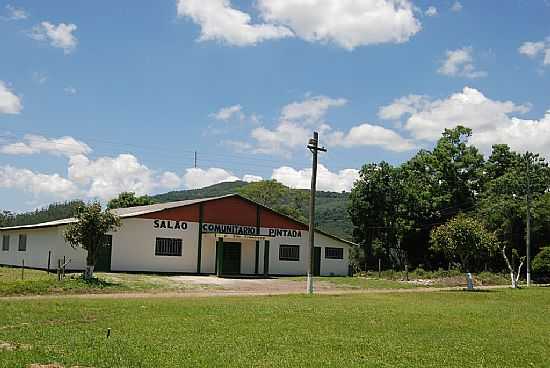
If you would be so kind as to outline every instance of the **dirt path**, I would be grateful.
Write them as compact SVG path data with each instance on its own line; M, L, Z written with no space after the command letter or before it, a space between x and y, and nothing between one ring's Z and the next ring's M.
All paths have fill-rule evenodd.
M264 291L266 292L252 291L205 291L164 292L114 293L54 295L41 295L0 297L0 301L34 300L63 299L165 299L206 298L204 297L259 296L296 295L305 294L304 290ZM447 288L423 288L401 289L345 289L317 290L315 295L335 295L358 294L376 294L399 293L423 293L453 291L460 291L465 288L459 287L449 287ZM501 289L510 287L502 285L503 286L489 286L475 287L479 291L486 291L494 289Z

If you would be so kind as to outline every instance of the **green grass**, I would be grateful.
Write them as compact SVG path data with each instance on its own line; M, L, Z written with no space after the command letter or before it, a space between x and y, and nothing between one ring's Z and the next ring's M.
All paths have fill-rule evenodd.
M424 367L548 367L550 353L550 289L541 287L528 290L502 290L487 292L443 292L421 293L359 294L340 296L302 296L199 298L181 299L106 300L46 299L27 301L1 301L0 326L0 340L16 348L12 351L0 351L0 367L23 367L32 363L59 363L69 367L75 365L98 367ZM112 337L106 338L106 328L112 328Z
M118 292L146 292L181 291L194 289L216 289L212 286L196 285L185 283L178 283L172 282L163 276L151 274L100 273L95 273L96 278L90 281L83 280L80 273L67 274L63 281L57 281L57 275L43 271L25 269L23 277L21 269L6 267L0 267L0 296L30 295L61 294L101 293Z
M358 277L348 277L329 276L325 277L315 277L314 282L320 282L333 284L334 286L349 289L409 289L417 287L419 286L411 283L402 282L398 280L385 279ZM291 277L287 278L296 281L303 282L307 279L303 276L298 277Z
M119 284L96 278L89 281L83 280L79 274L73 274L67 275L63 281L57 281L57 274L49 274L44 271L25 269L23 273L21 269L5 267L0 267L0 296L23 295L57 294L92 293L123 291L130 290L125 284Z

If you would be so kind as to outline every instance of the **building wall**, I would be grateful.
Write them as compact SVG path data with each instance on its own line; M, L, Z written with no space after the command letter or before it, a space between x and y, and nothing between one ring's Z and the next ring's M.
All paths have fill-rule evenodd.
M112 242L111 269L117 271L193 273L197 272L199 224L195 222L186 222L187 226L186 230L155 227L155 218L122 218L122 226L118 231L111 233L113 237ZM86 250L74 249L63 240L64 226L39 229L13 230L0 232L0 234L10 234L10 248L8 252L0 250L0 264L19 266L24 258L27 267L47 268L48 251L52 251L51 268L56 268L58 258L72 259L67 269L80 270L85 268ZM304 275L307 271L308 246L307 248L308 232L300 229L300 237L289 237L281 236L269 238L269 275ZM349 260L349 244L318 233L315 239L315 245L321 247L321 275L347 275ZM203 234L201 253L201 273L214 273L216 268L216 239L214 234ZM256 263L256 241L252 239L234 239L229 238L225 241L241 241L241 274L254 274ZM182 256L155 256L155 245L157 237L182 239ZM289 261L279 260L279 248L283 244L300 246L299 261ZM325 247L334 247L343 248L344 257L340 260L325 259ZM264 240L260 240L258 259L258 274L264 274ZM18 252L18 235L21 233L27 234L27 252ZM261 234L267 233L269 229L261 228Z
M65 269L70 270L83 270L85 267L87 252L80 248L72 248L64 239L63 234L65 226L55 227L0 231L0 264L4 265L21 266L24 260L26 267L34 268L47 269L48 265L48 255L51 251L50 262L50 267L52 270L56 269L58 259L72 260ZM27 234L27 244L26 251L18 251L19 234ZM3 251L1 247L2 235L10 235L10 246L9 251Z
M155 228L154 219L127 218L122 220L122 227L117 231L112 233L112 250L111 267L112 271L134 271L157 272L197 272L197 260L198 224L189 222L185 230L179 229ZM169 238L182 238L182 256L155 256L156 237Z

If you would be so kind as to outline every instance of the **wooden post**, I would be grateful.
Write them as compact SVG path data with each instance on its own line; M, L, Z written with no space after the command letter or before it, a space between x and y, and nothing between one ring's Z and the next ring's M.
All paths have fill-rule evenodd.
M48 253L48 257L47 270L48 274L50 273L51 259L51 249Z
M24 280L24 275L25 263L23 258L22 263L22 280Z
M381 276L381 258L378 258L378 277L380 280Z
M57 272L57 277L58 281L61 281L61 259L58 259Z
M64 281L65 275L66 259L64 255L63 259L62 272L62 278Z

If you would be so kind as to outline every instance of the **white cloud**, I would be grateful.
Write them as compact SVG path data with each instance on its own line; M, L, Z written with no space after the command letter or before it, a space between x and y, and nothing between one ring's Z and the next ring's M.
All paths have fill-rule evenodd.
M23 107L20 98L12 92L5 82L0 80L0 114L16 114L20 113Z
M425 16L426 15L430 17L436 16L438 15L438 11L436 7L432 6L429 6L425 12Z
M438 73L449 76L472 78L478 78L487 76L487 72L477 70L473 63L473 49L470 47L464 47L464 48L453 50L448 50L446 53L446 58L441 66L438 70Z
M427 96L419 95L408 95L395 100L392 104L385 106L381 107L378 112L378 117L385 120L390 120L399 119L403 115L407 113L411 114L419 110L420 110L430 102Z
M30 170L17 168L8 165L0 167L0 188L7 188L16 189L31 193L36 196L43 195L47 195L63 199L71 198L79 194L79 190L73 182L56 174L50 175L48 174L36 173Z
M539 55L542 56L542 65L550 65L550 37L544 41L532 42L528 41L523 43L518 49L519 53L533 59L537 58Z
M462 91L454 94L445 99L433 100L424 97L424 102L415 106L411 103L410 109L402 109L403 113L398 117L396 113L392 118L404 118L404 128L415 138L421 141L434 141L438 139L445 128L454 128L457 124L472 128L473 132L470 142L480 148L483 152L488 153L492 145L498 143L506 143L513 149L521 152L527 150L538 152L550 158L550 110L540 119L529 120L520 118L517 114L525 114L531 109L529 104L518 104L511 101L504 101L492 100L474 88L465 87ZM399 105L403 104L404 99L396 100Z
M176 174L168 171L163 173L160 177L159 186L163 188L170 189L174 189L180 187L182 183L182 179Z
M348 133L337 132L332 134L329 139L329 143L334 146L350 147L363 146L378 146L390 151L401 152L411 150L417 147L411 140L402 137L394 131L381 126L364 123L350 129Z
M65 54L69 54L76 48L78 41L73 33L78 27L74 24L69 24L61 23L57 25L47 22L41 22L40 24L35 26L30 34L31 38L41 41L49 41L50 45L57 48L62 48Z
M185 185L188 189L195 189L204 187L223 182L231 182L235 181L240 180L239 178L228 171L224 169L218 168L200 169L202 168L188 168L186 172L183 177L183 181Z
M68 157L79 154L87 154L91 152L91 148L83 142L77 140L72 137L68 136L57 138L48 138L37 135L28 134L23 137L23 142L18 142L6 145L0 147L0 153L15 155L28 155L42 153L46 153L56 155L62 155Z
M175 174L171 173L164 173L159 176L153 171L143 164L134 156L130 154L121 154L115 157L101 157L95 160L91 160L87 157L83 155L75 155L70 158L68 172L69 179L81 186L88 188L86 195L93 198L99 198L105 200L115 197L118 193L126 191L134 192L138 195L144 195L150 193L153 189L167 187L172 190L176 184L180 184L175 179Z
M324 165L320 164L318 166L317 179L317 189L323 191L334 191L339 192L346 191L350 191L354 182L359 177L359 171L355 169L344 169L336 173L330 172ZM309 189L311 184L311 169L296 170L296 169L290 167L284 166L273 170L272 178L283 184L292 188L305 189Z
M347 104L347 100L342 98L335 99L324 96L314 96L300 102L294 102L283 107L281 115L281 120L286 121L295 121L302 122L306 124L314 124L320 122L325 116L330 108L335 107L341 107Z
M211 117L217 120L224 121L228 121L234 117L237 117L240 121L244 120L245 116L242 112L242 106L240 105L235 105L231 106L221 108L219 111L210 115Z
M177 5L177 14L181 17L188 17L201 26L201 32L200 41L212 40L221 41L231 45L240 46L247 46L256 44L267 40L284 38L293 36L292 31L283 26L263 23L259 24L252 24L252 20L250 15L242 11L233 8L229 0L178 0Z
M64 92L68 95L73 96L77 94L78 92L79 91L75 88L70 86L64 88Z
M258 0L255 7L264 23L253 23L250 14L234 8L229 0L177 0L177 14L181 17L188 17L201 27L201 35L199 40L215 40L238 46L254 45L266 40L293 37L298 37L310 42L332 43L349 50L365 45L384 43L404 43L421 30L421 24L415 17L413 6L409 0L384 0L368 1L346 0Z
M413 6L409 0L385 0L367 1L345 0L258 0L258 5L262 18L269 22L286 26L293 30L298 37L310 42L330 42L349 50L366 45L385 43L404 43L421 30L421 24L415 17Z
M458 1L455 1L451 7L451 10L454 12L459 12L463 9L463 5Z
M256 142L254 152L266 154L276 154L285 157L290 157L295 148L305 148L313 130L319 131L322 140L333 146L348 147L367 146L378 146L388 150L401 152L412 149L416 146L409 140L402 137L392 130L376 125L364 123L353 127L346 133L335 129L326 122L326 116L330 108L343 107L348 101L342 98L335 99L324 96L307 97L304 101L291 103L282 108L280 118L273 130L262 126L252 130L251 135Z
M23 20L28 18L28 13L22 8L18 8L9 4L4 8L7 10L8 15L7 17L3 17L4 19L17 21L18 20Z
M263 180L263 178L261 176L251 175L248 174L243 176L242 180L249 183L254 182L258 182Z

